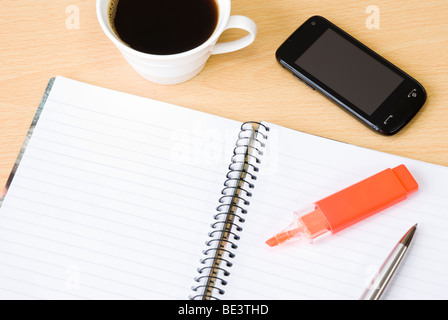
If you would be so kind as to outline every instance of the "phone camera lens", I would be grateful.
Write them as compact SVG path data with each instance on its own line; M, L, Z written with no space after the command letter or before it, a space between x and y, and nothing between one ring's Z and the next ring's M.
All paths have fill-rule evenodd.
M311 21L311 25L314 26L316 26L317 22L316 24L316 21Z

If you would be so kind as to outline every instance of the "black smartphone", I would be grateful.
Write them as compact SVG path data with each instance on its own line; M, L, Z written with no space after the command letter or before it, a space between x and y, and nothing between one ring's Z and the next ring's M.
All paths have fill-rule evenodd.
M276 57L279 63L296 77L312 88L319 91L371 128L385 135L391 135L396 133L404 127L417 113L422 107L426 100L426 92L421 84L329 21L321 16L315 16L309 19L292 34L279 48L276 53Z

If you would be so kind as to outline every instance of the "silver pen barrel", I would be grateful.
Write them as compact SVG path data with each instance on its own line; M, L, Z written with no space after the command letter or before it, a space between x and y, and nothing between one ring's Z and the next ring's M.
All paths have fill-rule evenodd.
M381 267L378 273L364 292L361 296L359 300L377 300L381 298L393 276L398 268L404 257L407 251L416 230L417 224L409 230L397 244L391 252Z

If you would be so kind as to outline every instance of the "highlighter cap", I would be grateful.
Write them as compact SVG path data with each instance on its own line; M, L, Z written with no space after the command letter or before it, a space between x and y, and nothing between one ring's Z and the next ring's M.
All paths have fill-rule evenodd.
M401 165L393 169L387 169L379 173L334 194L315 203L322 213L327 221L333 234L346 228L401 201L407 198L408 195L418 190L418 184L404 165Z
M397 167L393 169L392 169L395 174L402 184L403 186L406 190L408 194L410 194L418 190L418 185L417 183L411 174L408 170L405 165L401 165Z

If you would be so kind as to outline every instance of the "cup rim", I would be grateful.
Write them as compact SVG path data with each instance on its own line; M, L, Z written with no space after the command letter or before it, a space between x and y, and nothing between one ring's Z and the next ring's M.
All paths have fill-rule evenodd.
M189 56L201 51L216 41L224 30L230 17L231 7L231 0L215 0L218 5L218 21L214 31L210 37L202 44L194 48L184 52L166 55L159 55L142 52L132 48L120 40L114 32L109 30L110 26L109 21L104 21L103 13L101 10L104 2L108 4L110 0L97 0L96 10L97 12L97 18L103 31L110 40L121 50L129 54L143 58L150 58L154 60L170 60L176 58Z

